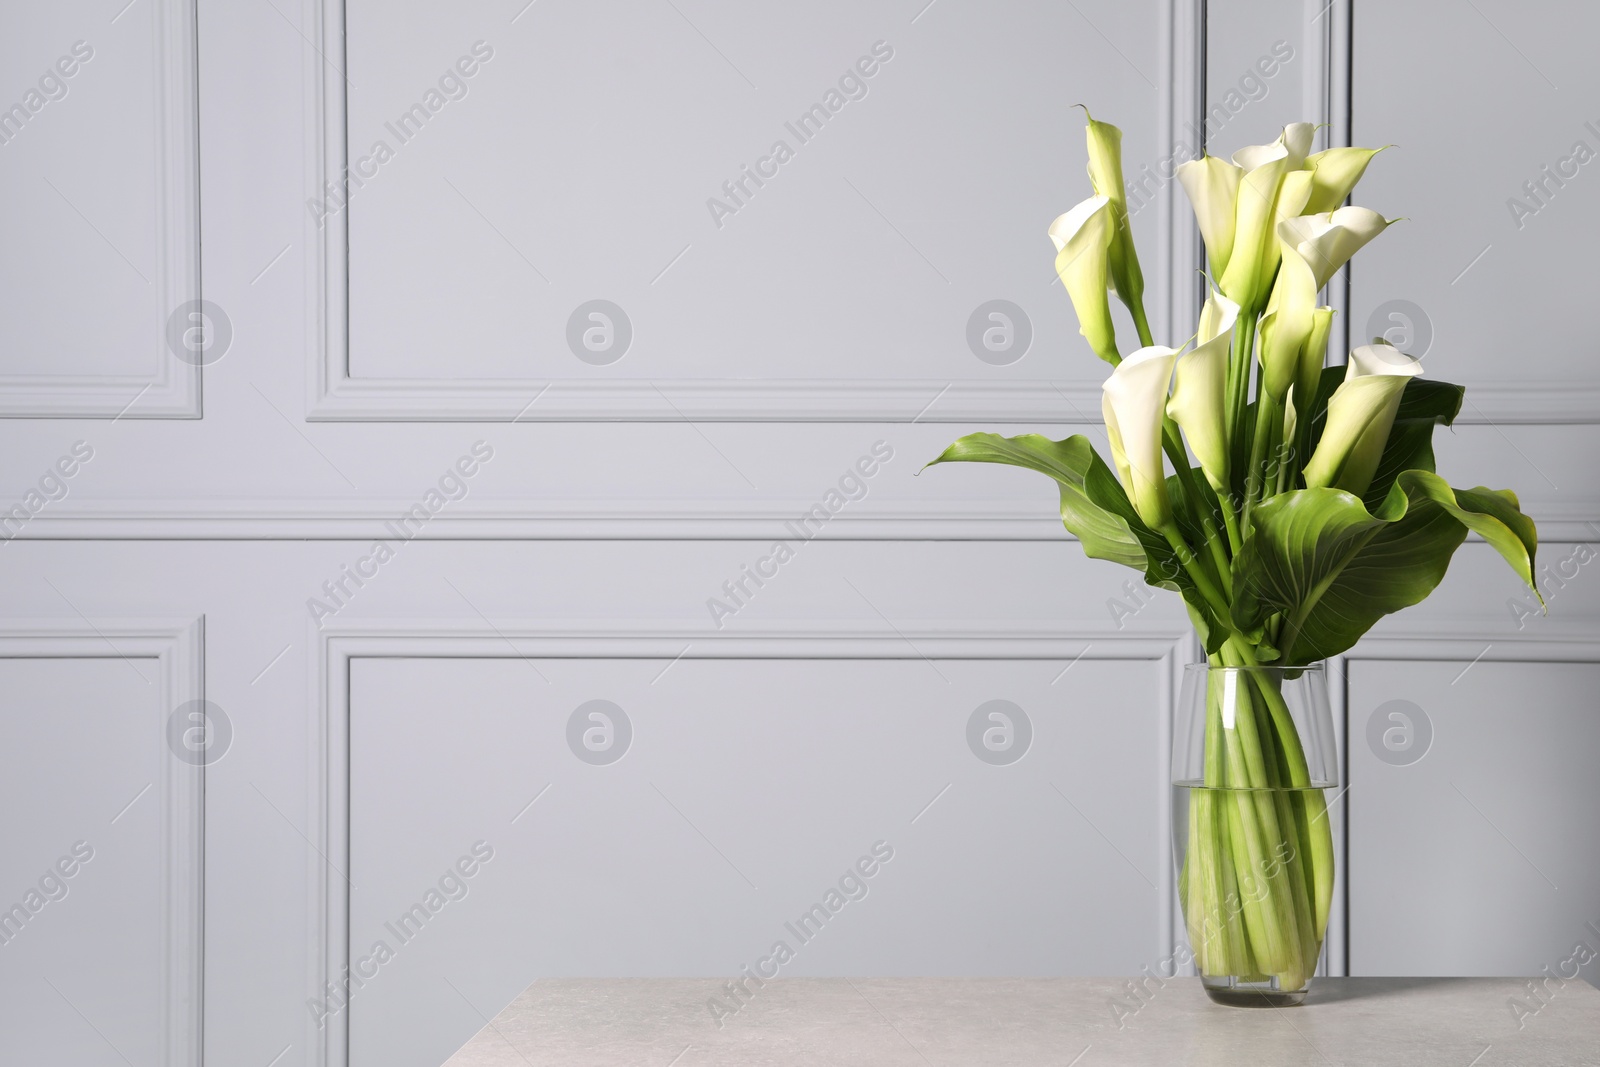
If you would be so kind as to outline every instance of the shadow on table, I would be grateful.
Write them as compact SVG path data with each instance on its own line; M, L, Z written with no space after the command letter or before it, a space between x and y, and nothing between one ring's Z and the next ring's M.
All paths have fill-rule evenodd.
M1398 992L1451 983L1452 979L1443 977L1386 977L1364 979L1359 984L1348 980L1335 982L1325 979L1314 979L1303 1006L1311 1008L1321 1004L1352 1000L1388 997Z

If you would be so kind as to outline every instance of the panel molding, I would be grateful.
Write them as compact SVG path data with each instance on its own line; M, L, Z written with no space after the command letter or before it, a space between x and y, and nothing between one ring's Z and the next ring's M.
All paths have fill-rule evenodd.
M896 629L862 629L860 621L812 621L719 632L679 622L497 622L481 620L336 623L310 633L319 658L312 679L317 719L312 732L310 822L316 849L331 862L310 868L308 917L314 938L307 989L313 999L337 988L350 967L349 886L341 872L350 870L350 662L359 658L532 659L538 658L633 659L950 660L1144 661L1153 664L1166 680L1158 720L1158 752L1153 754L1150 785L1158 797L1157 854L1161 859L1154 920L1161 958L1170 958L1174 948L1175 875L1171 863L1169 758L1172 713L1179 680L1194 644L1188 630L1134 626L1123 634L1029 622L971 620ZM321 1025L307 1021L308 1061L318 1067L349 1067L348 1012L339 1011Z
M156 112L157 171L155 309L147 319L156 366L152 375L12 375L0 377L0 418L197 419L202 417L202 368L178 360L167 348L165 325L170 314L184 302L201 296L201 228L199 178L198 48L195 0L160 0L154 5L152 50L155 58L158 101Z
M1357 662L1427 661L1527 663L1600 663L1600 625L1546 618L1529 631L1511 632L1492 629L1482 623L1432 623L1409 619L1402 613L1381 625L1381 632L1364 638L1355 648L1328 661L1340 765L1341 790L1329 806L1336 815L1339 832L1335 839L1335 888L1327 938L1327 973L1340 976L1349 975L1351 930L1349 921L1348 854L1351 832L1347 788L1350 782L1349 739L1363 734L1352 726L1348 679L1349 664Z
M1352 3L1339 4L1336 0L1301 0L1306 26L1303 50L1307 58L1302 74L1302 88L1308 116L1319 125L1314 142L1315 150L1351 146L1352 124L1350 77L1353 65ZM1329 338L1330 351L1341 354L1350 351L1350 272L1352 265L1338 271L1326 289L1327 303L1336 310ZM1485 399L1498 411L1504 407L1499 394L1512 383L1474 391Z
M177 1067L200 1067L203 1057L204 878L204 768L164 758L157 793L161 817L163 913L157 921L164 947L161 973L162 1031L160 1062ZM116 658L156 660L160 707L172 710L191 700L204 699L204 618L119 620L0 620L0 659L93 659Z
M307 422L521 422L610 421L646 422L723 421L733 422L1020 423L1061 422L1064 410L1099 411L1099 381L906 379L902 380L616 379L522 379L356 378L349 373L349 213L341 211L330 226L308 222L308 245L316 250L310 306L317 310L309 367ZM346 188L348 159L346 83L331 61L315 66L308 193L319 197ZM1168 0L1156 34L1167 56L1185 55L1184 76L1168 79L1158 93L1162 142L1172 143L1183 119L1200 113L1200 0ZM1189 227L1176 242L1158 245L1146 268L1159 293L1193 289L1192 255L1176 267L1171 245L1198 244ZM345 57L346 0L313 0L319 11L317 48L328 55ZM1171 181L1160 193L1162 218L1170 220L1188 211L1179 184ZM1159 328L1165 312L1171 322L1171 308L1152 308Z
M417 540L793 540L794 534L783 525L809 512L816 501L798 499L773 501L721 500L641 501L541 500L535 503L462 501L437 515L415 535ZM394 533L384 527L416 502L395 500L93 501L70 499L44 510L10 540L182 540L393 539ZM829 521L815 537L821 541L929 540L1036 541L1075 540L1062 526L1055 506L1041 497L1036 506L1012 501L967 500L858 502ZM1537 522L1543 544L1589 542L1600 536L1600 499L1535 499L1524 500L1524 507Z

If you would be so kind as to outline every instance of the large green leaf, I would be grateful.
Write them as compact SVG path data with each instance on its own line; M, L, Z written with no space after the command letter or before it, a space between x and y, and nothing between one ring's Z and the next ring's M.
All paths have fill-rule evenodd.
M1082 434L1057 441L1035 434L1006 437L989 433L973 433L958 440L928 466L949 462L982 462L1012 465L1044 473L1058 483L1062 524L1080 540L1086 555L1126 565L1142 572L1148 584L1179 592L1190 607L1198 631L1208 652L1217 652L1231 631L1227 621L1200 594L1178 553L1162 534L1141 521L1117 478ZM1207 551L1188 508L1188 502L1174 483L1171 490L1180 525L1189 543Z
M1481 488L1455 491L1430 470L1402 471L1374 512L1349 493L1329 488L1297 490L1270 499L1252 511L1250 535L1234 565L1233 624L1247 634L1278 614L1283 663L1303 664L1347 651L1382 616L1425 599L1443 578L1453 554L1471 530L1485 538L1532 588L1537 536L1533 521L1521 513L1514 493Z
M1459 385L1417 377L1409 380L1405 387L1380 461L1364 499L1369 510L1378 508L1386 497L1399 474L1408 470L1435 471L1435 460L1432 444L1433 430L1436 425L1451 425L1461 408L1465 390Z
M1144 572L1148 563L1146 552L1134 528L1143 526L1116 477L1084 436L1079 434L1056 442L1036 433L1007 438L993 433L973 433L957 440L927 466L949 462L982 462L1006 464L1037 471L1055 479L1060 489L1060 512L1064 526L1079 539L1087 556L1110 560Z

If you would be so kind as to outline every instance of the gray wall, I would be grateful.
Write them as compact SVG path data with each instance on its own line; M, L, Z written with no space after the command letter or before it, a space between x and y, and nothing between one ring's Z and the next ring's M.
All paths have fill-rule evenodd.
M13 1047L68 1063L436 1064L539 975L737 975L881 840L894 854L784 970L786 974L1133 974L1174 952L1165 752L1174 678L1194 652L1175 602L1130 600L1124 570L1084 559L1061 531L1048 485L1020 470L919 468L956 435L978 428L1094 436L1101 374L1052 275L1045 225L1086 193L1079 103L1124 127L1129 174L1157 173L1135 218L1160 335L1185 336L1195 297L1193 236L1155 241L1182 205L1159 168L1208 108L1220 152L1309 116L1334 140L1393 144L1361 187L1361 203L1406 217L1330 289L1351 339L1396 329L1433 374L1470 387L1462 424L1439 438L1440 469L1460 484L1513 485L1541 524L1549 616L1536 616L1488 547L1469 542L1430 602L1383 625L1335 667L1348 790L1334 804L1343 861L1327 966L1351 974L1536 974L1599 942L1600 855L1593 840L1600 599L1588 544L1600 530L1600 407L1586 307L1599 202L1587 164L1532 203L1521 186L1600 137L1596 73L1580 50L1600 28L1580 5L1365 5L1212 0L1206 35L1186 3L818 4L423 2L117 3L0 6L0 53L18 100L81 41L93 52L0 149L0 186L16 206L0 223L0 510L23 507L0 548L0 790L15 818L0 854L0 905L22 900L81 841L93 851L0 953ZM1024 309L1032 341L1011 363L981 361L966 340L974 310L999 298ZM1018 762L984 763L968 744L974 711L998 699L1023 710L1031 735ZM168 344L175 309L202 296L228 328L195 367ZM632 337L622 354L569 344L570 320L596 299L624 309ZM805 144L786 129L881 40L872 75ZM872 472L814 542L787 530L863 460ZM706 204L782 138L794 153L730 215ZM592 700L626 714L626 754L604 764L581 741ZM707 608L782 538L794 552L729 618ZM204 698L229 734L198 755L182 745L188 702ZM419 132L388 129L465 56L467 69ZM353 962L368 975L347 1008L318 1012L323 985ZM1430 740L1400 755L1368 742L1396 713ZM443 903L414 938L388 928L435 889ZM406 542L385 526L419 502L436 513ZM346 206L325 199L347 157L363 180Z

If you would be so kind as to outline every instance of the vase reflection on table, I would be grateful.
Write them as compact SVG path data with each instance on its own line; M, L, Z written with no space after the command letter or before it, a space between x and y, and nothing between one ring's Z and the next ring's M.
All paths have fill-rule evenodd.
M1327 927L1334 877L1332 837L1324 790L1337 785L1337 765L1325 668L1230 668L1196 664L1186 669L1174 726L1172 777L1174 793L1173 828L1179 899L1194 963L1213 1000L1247 1006L1287 1006L1301 1003L1317 967Z

